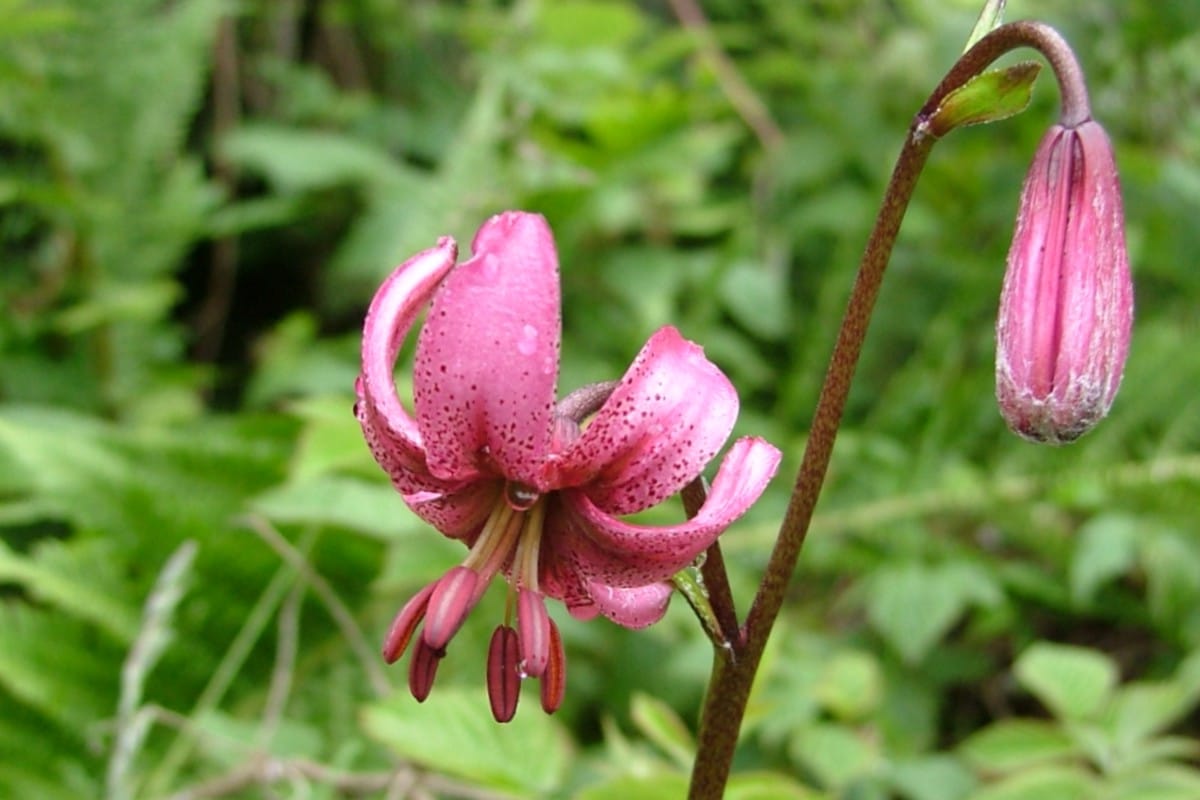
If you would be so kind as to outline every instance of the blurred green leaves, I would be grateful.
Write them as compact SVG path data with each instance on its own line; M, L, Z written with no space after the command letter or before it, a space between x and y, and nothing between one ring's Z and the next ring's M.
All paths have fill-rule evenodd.
M528 700L510 728L492 726L480 688L488 633L505 618L502 591L482 598L424 707L402 693L404 665L385 673L373 650L397 607L462 554L409 513L368 454L351 411L362 313L378 280L404 258L449 233L464 252L481 218L506 207L542 211L555 229L565 298L563 390L620 376L651 330L673 323L727 371L743 398L739 434L766 435L788 454L777 487L723 542L743 614L778 522L853 270L895 152L914 112L970 32L980 3L702 3L712 35L784 135L764 150L694 37L662 7L624 0L447 3L0 0L0 716L0 781L2 796L56 798L103 796L101 777L115 752L122 669L146 626L143 610L170 555L192 540L197 553L160 659L141 678L135 724L148 726L120 784L151 799L231 785L228 796L249 796L281 774L314 798L405 780L512 796L657 798L682 794L710 650L680 600L659 626L635 633L558 616L570 663L566 704L549 720ZM993 317L1021 174L1057 102L1048 83L982 81L989 102L1002 93L1026 113L939 143L911 210L874 319L825 496L754 697L729 798L964 800L1095 797L1189 800L1200 795L1195 767L1200 635L1200 422L1195 348L1197 156L1200 7L1136 2L1117 15L1098 7L1012 5L1010 17L1044 13L1080 48L1097 112L1113 135L1122 172L1138 295L1138 323L1124 387L1106 424L1073 447L1049 452L1008 437L991 400Z

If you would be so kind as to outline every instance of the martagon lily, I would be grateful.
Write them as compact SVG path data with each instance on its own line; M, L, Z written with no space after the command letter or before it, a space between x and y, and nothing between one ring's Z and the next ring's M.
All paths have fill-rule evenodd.
M672 326L654 332L616 387L578 392L556 403L561 327L557 255L549 226L540 215L508 211L486 221L473 239L472 258L456 266L457 244L448 236L400 265L377 291L366 318L355 412L372 453L410 508L424 521L470 548L464 561L418 592L397 614L382 651L389 664L400 658L424 619L410 662L409 683L413 696L424 701L449 642L494 577L502 574L510 585L507 617L493 635L487 661L487 684L493 715L503 723L514 716L522 677L539 678L542 706L549 714L560 706L565 686L565 657L557 626L547 613L545 597L561 600L574 618L602 615L627 628L641 628L662 618L672 592L671 576L686 567L758 499L778 466L780 451L759 438L738 439L722 460L703 506L690 520L653 528L621 519L660 503L698 477L729 436L738 413L738 396L726 376ZM418 339L413 374L413 413L399 400L393 374L398 351L417 316L431 305Z

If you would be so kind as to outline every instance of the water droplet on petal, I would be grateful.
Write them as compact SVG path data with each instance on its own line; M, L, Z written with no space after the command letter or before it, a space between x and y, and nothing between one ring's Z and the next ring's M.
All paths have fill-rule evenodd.
M538 350L538 331L533 325L525 324L522 330L522 334L517 344L518 351L523 355L528 356L532 355Z
M540 496L536 489L515 481L507 481L505 487L505 499L512 509L519 511L529 510L538 500Z
M482 258L480 267L482 274L485 279L494 280L498 274L500 266L499 261L493 253L485 253Z

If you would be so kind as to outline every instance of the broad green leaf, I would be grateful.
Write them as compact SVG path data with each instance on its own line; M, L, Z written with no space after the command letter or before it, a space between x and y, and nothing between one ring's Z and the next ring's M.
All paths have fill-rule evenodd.
M388 747L397 755L427 767L518 797L543 796L561 786L571 762L569 741L558 722L541 711L527 694L525 707L520 709L512 722L502 725L493 720L487 698L482 691L467 691L454 687L438 687L424 703L418 703L404 692L399 692L384 700L363 708L361 719L365 733Z
M856 778L869 774L880 766L879 743L869 735L846 726L826 723L816 723L798 731L793 738L789 750L790 755L817 776L822 788L840 788Z
M1166 628L1195 628L1197 624L1196 616L1200 605L1200 550L1191 538L1181 533L1162 532L1141 542L1141 562L1147 578L1147 599L1150 611L1157 623Z
M996 722L968 737L959 747L959 753L975 768L987 774L1015 772L1037 764L1068 759L1078 755L1079 749L1070 736L1059 727L1049 722L1013 719Z
M1200 740L1184 736L1159 735L1143 741L1135 742L1130 747L1123 747L1118 742L1114 758L1114 745L1110 742L1104 742L1106 749L1102 751L1102 758L1092 759L1110 766L1108 772L1124 774L1151 768L1156 765L1171 763L1194 763L1200 754Z
M1058 717L1068 720L1083 720L1095 718L1108 704L1119 677L1117 666L1106 656L1093 650L1044 642L1031 645L1014 663L1014 672L1018 681Z
M130 429L59 410L8 408L0 410L0 447L19 472L17 486L51 506L58 517L81 528L105 533L120 541L146 547L161 559L186 537L206 543L215 531L228 528L231 516L244 510L246 496L281 478L290 420L247 416L226 422L211 420L176 429ZM0 474L0 487L10 478Z
M1113 737L1125 746L1131 746L1138 741L1165 730L1192 711L1200 697L1194 687L1190 688L1171 681L1156 683L1141 683L1125 686L1118 690L1105 716L1106 723L1111 729Z
M1066 766L1046 766L1018 773L972 793L967 800L1094 800L1102 795L1097 781L1086 769Z
M1106 795L1114 800L1194 800L1200 796L1200 772L1194 766L1175 763L1155 763L1136 770L1124 771L1113 781Z
M292 480L302 480L322 476L330 472L351 472L382 479L383 473L371 456L363 438L361 427L352 412L353 400L348 394L323 395L305 397L289 405L289 411L303 422L289 471Z
M557 3L541 5L535 23L541 36L540 41L552 46L574 49L583 48L607 48L622 45L638 35L644 27L643 17L631 6L594 0L561 0Z
M397 492L389 485L327 475L322 477L285 484L261 495L253 501L252 507L277 523L326 525L340 527L387 541L403 539L414 531L425 530L424 523L409 512Z
M730 778L725 794L725 800L817 800L825 795L819 794L810 788L799 783L791 777L773 772L735 772Z
M1034 84L1042 66L1036 62L1021 62L1012 66L989 70L978 75L948 95L928 119L928 129L935 136L940 137L959 127L999 121L1018 114L1028 106Z
M908 800L962 800L977 786L977 781L966 766L957 758L947 755L933 755L893 764L889 772L889 782Z
M574 800L611 800L616 797L625 800L665 800L685 797L688 791L689 781L687 774L672 772L659 772L654 774L642 776L624 776L591 786L574 795Z
M281 720L270 739L263 739L261 722L251 717L245 717L210 709L192 718L203 758L223 769L231 769L245 760L247 752L257 748L276 756L287 758L317 758L325 744L323 731L310 724L286 718Z
M0 684L0 753L20 756L0 758L0 798L32 798L52 800L72 800L84 797L102 797L100 778L104 771L100 753L73 728L64 730L47 723L46 718L5 691L6 687ZM4 646L4 633L0 631L0 651ZM0 653L0 663L5 659L4 652Z
M0 688L60 725L62 730L81 739L89 726L111 715L116 709L116 676L122 654L87 626L67 617L27 605L15 599L0 600Z
M741 262L732 266L722 277L720 294L724 304L734 318L752 333L766 340L778 339L786 333L789 320L786 287L786 273L781 270L772 270L760 263Z
M689 769L695 757L695 743L686 725L670 707L661 701L642 693L635 693L632 699L631 710L631 717L638 730L675 762L682 769Z
M876 710L883 696L883 680L878 662L872 655L859 651L843 651L834 655L828 662L814 691L821 705L839 720L850 722L864 718Z
M241 127L223 137L220 148L224 157L246 169L262 173L283 192L311 191L346 184L391 184L412 180L398 162L381 149L343 134L325 131L311 131L260 123Z
M40 542L31 555L17 554L0 541L0 583L10 582L20 585L32 596L59 608L70 614L98 625L122 642L131 643L138 629L138 613L126 586L114 568L118 562L114 543L101 539L77 539L67 542L53 539Z
M1000 600L1000 593L993 580L979 568L966 564L952 564L930 567L915 563L881 569L871 577L868 588L867 613L872 624L909 664L918 663L953 625L970 604L989 605Z
M1080 529L1071 562L1070 579L1073 600L1078 604L1090 602L1101 585L1115 577L1125 574L1137 561L1137 539L1142 526L1135 517L1113 514L1105 514L1093 518Z
M335 341L319 338L318 321L312 313L296 312L283 319L255 344L259 366L246 389L244 402L247 407L257 409L272 408L292 398L316 396L327 397L331 391L341 390L340 413L357 427L357 423L351 411L353 401L350 396L357 372L357 336ZM347 437L346 445L361 444L361 434Z

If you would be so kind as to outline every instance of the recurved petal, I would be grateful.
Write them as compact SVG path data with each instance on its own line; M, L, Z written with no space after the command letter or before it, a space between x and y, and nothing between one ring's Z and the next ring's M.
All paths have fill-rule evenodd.
M661 582L633 588L624 588L608 586L597 582L591 582L591 591L593 600L600 613L614 622L627 628L638 629L643 628L660 620L667 610L673 587L669 582Z
M572 554L554 546L555 540L570 545L564 514L558 513L555 518L547 517L547 527L542 546L539 583L543 592L546 596L560 600L574 618L582 620L592 619L599 613L590 594L590 586L575 566ZM553 521L553 528L549 527Z
M578 490L563 492L564 509L560 539L554 551L559 557L570 560L575 569L590 580L613 587L638 587L667 580L675 573L690 563L757 500L775 473L781 453L762 439L746 437L737 441L723 460L707 499L695 517L676 525L656 527L630 523L605 513L594 504L584 492Z
M542 216L508 211L486 221L474 239L474 255L446 278L433 299L432 309L419 337L414 374L414 398L430 472L447 480L466 479L478 473L498 474L540 488L540 468L548 449L557 376L561 330L557 257L550 230Z
M656 622L665 612L672 589L669 583L662 582L640 587L614 587L586 578L579 564L587 559L581 552L568 553L544 547L541 586L546 595L561 600L573 618L586 621L603 614L615 622L629 628L640 628ZM550 663L546 675L553 671L554 647L552 642ZM543 675L543 692L548 678ZM589 544L588 552L596 552Z
M694 479L725 442L736 420L739 405L736 391L724 374L705 357L701 347L684 339L675 328L667 326L656 332L648 341L615 390L580 437L549 466L555 473L550 480L557 486L581 487L597 510L616 515L635 513L657 504Z
M356 383L357 402L355 412L374 457L405 492L434 487L422 484L422 476L427 475L422 436L415 420L402 405L396 393L393 372L398 351L416 316L430 299L438 285L455 264L457 248L453 239L443 236L435 246L412 257L395 269L375 294L365 319L362 350L362 371Z

